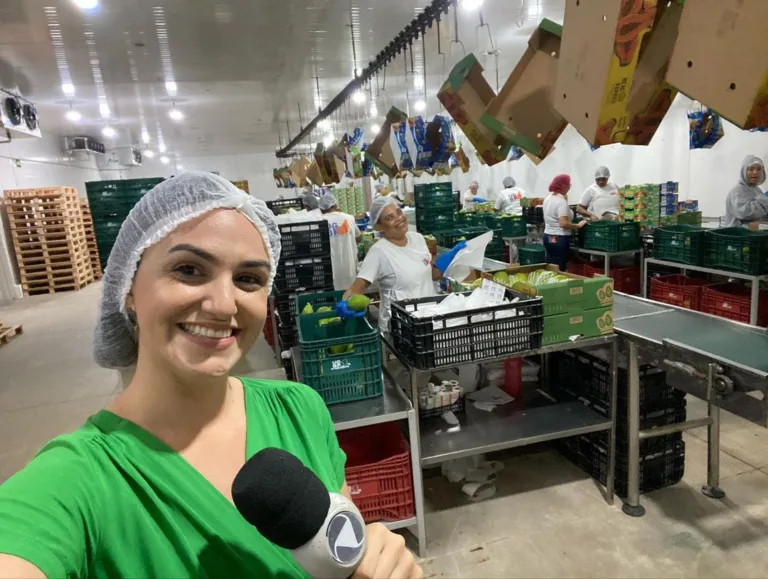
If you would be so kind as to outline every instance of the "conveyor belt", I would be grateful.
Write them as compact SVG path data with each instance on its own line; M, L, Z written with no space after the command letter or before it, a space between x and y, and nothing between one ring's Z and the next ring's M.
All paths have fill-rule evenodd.
M624 337L661 346L665 341L677 343L680 347L704 354L715 360L747 371L764 378L768 377L768 333L763 329L751 327L696 312L654 303L641 299L617 293L615 297L615 331Z

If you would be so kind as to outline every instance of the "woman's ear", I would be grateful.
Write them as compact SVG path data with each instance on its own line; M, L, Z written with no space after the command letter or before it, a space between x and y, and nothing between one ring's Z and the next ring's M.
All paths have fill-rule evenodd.
M126 296L125 301L125 303L126 309L131 310L135 310L135 306L134 299L131 293L130 293Z

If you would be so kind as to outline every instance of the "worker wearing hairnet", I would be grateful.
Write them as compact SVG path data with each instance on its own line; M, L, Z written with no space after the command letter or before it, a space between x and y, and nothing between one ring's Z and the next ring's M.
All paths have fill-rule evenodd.
M578 204L577 209L578 213L587 218L595 220L612 217L618 215L619 211L619 201L618 188L614 183L610 181L610 170L605 166L599 166L595 172L595 182L585 190Z
M362 236L354 217L339 210L337 200L333 194L329 193L319 198L319 207L323 214L324 219L328 221L332 264L333 268L334 289L338 291L348 289L355 279L357 272L357 245L360 241Z
M723 227L748 227L752 224L768 219L768 199L760 187L766 180L766 172L764 162L758 157L748 154L742 165L739 182L727 195L725 205L726 212L723 222Z
M431 254L424 238L421 234L409 231L406 218L395 199L388 197L377 197L372 203L370 211L371 224L381 234L381 239L372 246L361 266L356 279L344 296L344 300L338 304L337 311L343 316L365 315L365 312L357 313L350 311L346 300L351 295L364 293L372 283L378 283L381 299L379 314L379 328L383 331L387 331L389 327L391 301L435 296L434 281L441 279L443 273L457 253L466 243L460 243L452 250L442 255L433 263Z
M503 184L504 188L497 197L495 204L495 209L502 213L517 215L522 215L521 199L525 196L525 192L520 188L516 186L516 181L510 175L504 179Z
M479 183L476 181L472 181L469 186L469 189L465 193L463 198L462 207L464 211L470 212L474 211L474 207L475 203L483 203L487 200L479 196L478 197Z

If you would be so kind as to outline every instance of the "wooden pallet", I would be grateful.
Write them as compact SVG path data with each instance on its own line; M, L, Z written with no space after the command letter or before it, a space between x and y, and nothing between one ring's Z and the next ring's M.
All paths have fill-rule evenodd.
M88 244L81 202L75 188L59 187L5 191L5 202L16 259L19 266L19 276L23 290L29 294L72 290L81 288L94 281L94 267Z
M22 325L10 326L5 326L0 322L0 347L7 344L14 338L19 335L23 333Z
M103 276L103 272L99 255L98 246L96 240L95 232L88 199L80 199L80 206L83 219L87 249L91 264L91 268L93 272L94 279L99 280Z

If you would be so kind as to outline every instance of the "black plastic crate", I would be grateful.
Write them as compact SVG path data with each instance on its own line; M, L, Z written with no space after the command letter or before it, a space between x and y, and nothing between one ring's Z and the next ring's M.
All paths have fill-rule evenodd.
M665 453L671 448L675 448L678 443L682 441L682 432L681 432L639 440L639 455L643 457L656 456ZM583 436L589 444L594 444L604 451L607 451L609 434L608 432L600 432ZM628 437L625 432L617 433L616 440L616 446L617 456L622 460L626 460L628 452Z
M330 256L330 244L328 222L324 220L319 221L284 224L279 224L281 239L281 259L289 259L314 256Z
M440 302L448 296L439 296L393 302L391 306L391 330L395 349L417 369L430 369L452 366L463 363L482 360L537 349L541 346L543 330L543 307L541 297L534 298L507 289L507 297L511 300L519 297L519 302L505 304L467 311L418 318L410 314Z
M538 206L534 207L523 207L523 215L526 219L528 224L535 225L540 225L544 223L543 210L543 206Z
M298 258L285 260L281 259L277 269L274 285L277 292L282 293L297 292L307 290L317 290L333 286L333 273L331 256L317 256L316 257Z
M293 381L296 379L293 365L293 361L292 357L286 357L281 359L281 364L284 369L286 376L287 381Z
M299 210L303 208L302 202L300 198L295 198L291 199L284 199L268 201L266 203L267 207L272 210L275 215L279 215L281 212L291 208Z

